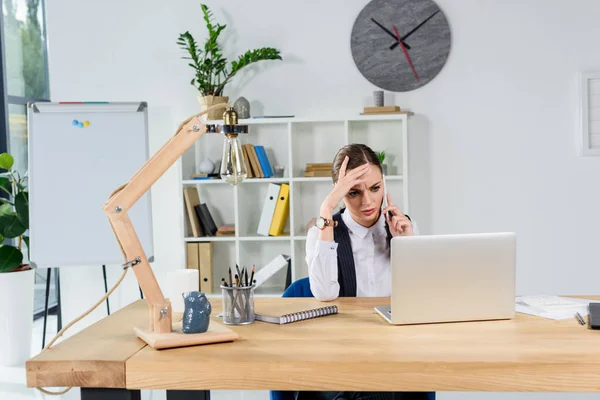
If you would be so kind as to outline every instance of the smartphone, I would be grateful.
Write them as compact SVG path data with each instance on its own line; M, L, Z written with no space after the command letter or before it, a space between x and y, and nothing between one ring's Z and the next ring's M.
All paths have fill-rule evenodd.
M387 192L385 180L385 175L382 174L382 179L383 191L384 191L383 195L382 210L386 208L388 205L387 196ZM392 216L392 214L389 210L388 212L388 217L391 218Z

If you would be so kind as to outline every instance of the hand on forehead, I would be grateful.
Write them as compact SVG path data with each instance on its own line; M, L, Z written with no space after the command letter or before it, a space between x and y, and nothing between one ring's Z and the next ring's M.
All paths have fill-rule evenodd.
M354 186L353 185L353 189L362 189L369 188L376 184L381 182L382 178L381 172L377 166L370 164L367 173L363 174L363 178L365 181Z

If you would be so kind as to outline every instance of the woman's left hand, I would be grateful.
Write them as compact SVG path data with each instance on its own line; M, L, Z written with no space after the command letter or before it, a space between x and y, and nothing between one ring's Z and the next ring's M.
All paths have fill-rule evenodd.
M390 196L388 192L387 197L388 206L384 208L383 212L385 216L386 221L388 224L390 232L392 236L412 236L413 234L412 224L409 218L404 215L397 206L392 203ZM391 212L392 216L390 217L387 212Z

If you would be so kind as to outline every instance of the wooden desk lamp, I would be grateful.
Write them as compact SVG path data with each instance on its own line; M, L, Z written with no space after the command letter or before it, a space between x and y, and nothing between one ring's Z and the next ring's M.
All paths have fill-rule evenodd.
M173 330L171 302L165 299L151 268L127 212L133 205L198 138L208 131L207 125L199 117L216 108L225 108L221 130L226 135L221 168L221 177L231 184L236 185L246 178L247 174L241 146L237 138L238 133L247 133L247 125L239 125L236 111L226 103L212 106L182 122L174 136L157 151L133 176L130 180L112 192L102 208L107 216L125 259L124 269L132 267L149 307L149 330L135 328L136 334L150 345L163 337L171 337L178 333ZM205 343L205 338L201 334L193 335L180 333L182 341L189 345ZM174 348L181 344L174 344Z

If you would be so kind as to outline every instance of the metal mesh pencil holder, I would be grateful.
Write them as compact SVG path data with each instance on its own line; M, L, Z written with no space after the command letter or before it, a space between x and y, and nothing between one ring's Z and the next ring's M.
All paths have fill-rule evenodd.
M255 286L233 286L233 287L221 285L223 310L223 323L233 325L241 325L253 323L255 319L254 308L254 292Z

